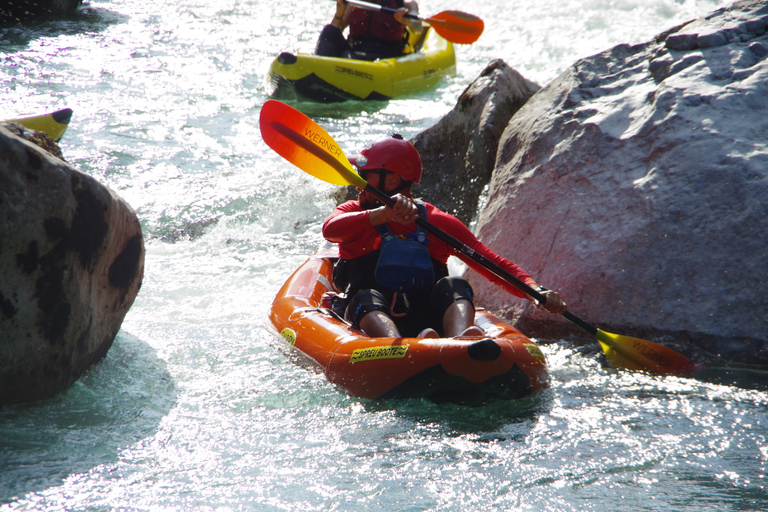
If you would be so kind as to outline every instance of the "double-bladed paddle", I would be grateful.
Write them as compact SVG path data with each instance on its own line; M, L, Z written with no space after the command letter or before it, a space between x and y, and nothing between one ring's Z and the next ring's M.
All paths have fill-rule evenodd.
M479 38L484 29L484 24L483 20L471 14L453 10L443 11L429 18L423 18L410 13L406 14L405 17L416 20L428 23L439 35L448 41L459 44L472 44ZM395 14L398 10L358 0L345 0L347 4L369 10L377 11L389 14Z
M267 145L284 158L309 174L323 181L337 185L352 185L372 194L385 204L391 206L395 205L395 200L369 184L355 172L350 162L333 138L320 126L301 112L277 100L269 100L263 105L260 116L260 130ZM637 338L619 335L600 330L568 311L562 315L597 339L612 366L634 370L642 370L660 374L678 374L687 373L697 369L698 365L673 350L656 343ZM424 229L474 261L543 304L547 301L544 296L505 270L442 230L425 220L417 218L416 223Z

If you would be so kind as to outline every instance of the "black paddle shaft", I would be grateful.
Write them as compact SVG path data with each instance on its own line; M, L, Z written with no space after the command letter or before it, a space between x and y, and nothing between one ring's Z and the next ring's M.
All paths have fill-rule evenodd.
M491 261L465 244L449 234L418 216L415 223L424 229L485 268L532 297L542 305L546 303L546 297L501 267ZM562 316L593 336L597 334L597 328L591 325L570 312L566 311ZM394 207L396 200L369 184L364 189L374 195L387 206Z

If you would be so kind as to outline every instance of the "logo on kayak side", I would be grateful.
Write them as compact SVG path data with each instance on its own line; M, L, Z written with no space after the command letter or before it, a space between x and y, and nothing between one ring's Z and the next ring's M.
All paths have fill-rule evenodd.
M545 359L545 357L543 353L540 348L537 345L533 344L524 344L530 355L537 358Z
M350 75L358 78L362 78L370 81L374 80L374 76L372 74L347 67L337 65L335 69L337 73L342 73Z
M374 347L354 350L349 361L352 364L359 362L386 359L400 359L404 358L409 347L408 345L394 346Z
M281 331L280 336L292 346L294 346L296 341L296 335L295 331L289 328L286 328Z

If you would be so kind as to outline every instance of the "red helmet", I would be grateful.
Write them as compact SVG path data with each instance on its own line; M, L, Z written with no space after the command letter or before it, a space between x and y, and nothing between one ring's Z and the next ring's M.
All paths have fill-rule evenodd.
M369 148L362 150L359 155L350 159L351 163L361 170L369 170L382 169L399 175L410 182L419 184L422 173L422 163L417 149L399 135L395 134L390 138L372 144Z

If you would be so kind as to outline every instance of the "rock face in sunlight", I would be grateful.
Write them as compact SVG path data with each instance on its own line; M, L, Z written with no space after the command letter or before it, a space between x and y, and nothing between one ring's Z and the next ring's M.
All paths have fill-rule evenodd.
M472 220L477 210L478 198L492 175L498 141L509 120L540 87L522 76L501 60L497 60L490 63L477 79L465 89L453 110L433 126L419 134L411 141L419 151L424 167L422 183L413 189L416 196L425 195L425 199L467 223Z
M107 188L31 143L23 140L4 128L0 128L0 298L0 404L20 403L48 398L65 390L107 352L139 290L143 276L144 248L140 224L132 208Z
M543 285L560 290L573 312L600 327L663 342L673 336L730 360L768 364L767 280L768 258L768 58L768 4L749 0L673 29L645 45L621 45L578 62L532 98L510 121L500 142L488 200L478 222L479 237L498 252L517 262ZM529 303L512 299L476 275L469 275L480 304L507 311L530 336L560 336L575 329L563 319L536 311Z
M31 19L57 17L71 15L81 4L83 0L14 0L10 1L4 1L0 8L0 23L17 22Z

